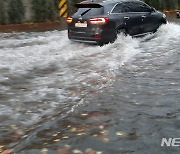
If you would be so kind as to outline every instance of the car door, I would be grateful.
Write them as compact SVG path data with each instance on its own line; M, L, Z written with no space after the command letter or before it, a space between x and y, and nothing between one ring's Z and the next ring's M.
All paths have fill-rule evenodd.
M114 22L115 20L116 26L117 29L120 25L123 25L122 18L121 19L122 9L123 9L122 4L121 4L118 3L114 5L113 8L110 13L110 17Z
M158 26L159 21L158 20L156 16L157 16L155 11L153 11L151 7L146 4L142 2L136 2L139 3L135 5L137 5L137 9L140 13L142 18L142 23L141 27L142 29L142 33L152 32L156 30Z
M124 21L128 32L130 35L136 35L142 33L142 13L137 11L137 7L135 3L129 2L125 2L123 6L124 17Z
M136 14L134 14L132 9L129 5L129 2L120 2L122 3L117 3L114 7L110 14L112 19L114 19L116 22L116 27L117 29L121 29L122 28L126 30L128 34L133 35L135 35L139 33L141 29L142 28L138 25L141 23L141 18Z

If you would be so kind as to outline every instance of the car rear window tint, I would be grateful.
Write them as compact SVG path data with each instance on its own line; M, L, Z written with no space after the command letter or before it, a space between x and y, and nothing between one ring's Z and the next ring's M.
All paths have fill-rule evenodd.
M75 15L80 16L91 16L102 15L103 13L103 7L99 8L79 8L75 14Z

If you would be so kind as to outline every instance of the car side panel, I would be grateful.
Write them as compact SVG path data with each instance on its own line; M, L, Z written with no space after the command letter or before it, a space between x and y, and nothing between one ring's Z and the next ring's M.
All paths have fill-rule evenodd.
M151 32L152 32L156 31L161 23L160 24L161 20L161 14L160 14L157 12L153 12L151 13L147 12L145 13L144 14L144 18L142 18L142 26L144 33Z
M141 18L142 14L140 13L133 13L130 12L123 15L124 18L128 17L128 19L124 19L124 23L127 31L128 33L128 34L132 35L136 35L142 33L142 20Z

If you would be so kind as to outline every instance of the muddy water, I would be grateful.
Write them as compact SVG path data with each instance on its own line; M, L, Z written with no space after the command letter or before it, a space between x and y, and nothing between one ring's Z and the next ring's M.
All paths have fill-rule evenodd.
M113 154L128 153L145 154L156 153L160 154L179 153L179 147L161 147L161 141L163 137L180 137L180 65L180 26L177 24L169 23L159 29L157 33L141 38L132 38L129 36L125 37L120 35L114 44L109 44L102 47L71 42L67 38L66 31L58 31L23 33L0 33L1 40L0 41L0 150L3 151L20 154L32 154L45 153L52 154L57 153L61 154L70 153L95 153Z

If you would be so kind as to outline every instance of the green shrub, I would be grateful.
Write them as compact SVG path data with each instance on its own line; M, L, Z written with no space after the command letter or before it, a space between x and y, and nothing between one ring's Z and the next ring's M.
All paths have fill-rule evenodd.
M36 22L50 21L48 20L52 21L56 19L57 15L56 9L55 5L54 0L32 0L32 8L34 20Z
M6 17L5 16L5 12L4 5L3 1L0 1L0 24L5 24Z
M8 6L8 10L9 22L12 23L21 23L23 21L24 17L24 8L23 4L21 0L11 0Z
M56 12L60 11L59 10L58 6L60 1L61 0L53 0L53 1L55 8Z
M44 0L33 0L32 3L33 16L35 21L38 22L40 22L45 21L46 17L46 1Z
M46 19L53 21L56 19L57 15L56 8L54 4L53 0L47 0L47 11L46 16L47 14Z

